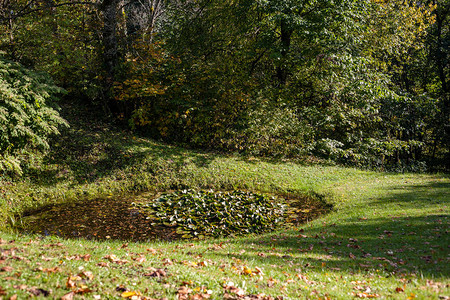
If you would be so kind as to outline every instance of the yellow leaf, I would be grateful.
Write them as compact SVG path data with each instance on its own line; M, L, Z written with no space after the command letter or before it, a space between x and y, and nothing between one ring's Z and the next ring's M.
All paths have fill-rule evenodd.
M121 295L122 298L130 298L134 296L137 296L138 294L137 292L133 291L125 291L127 292L123 292Z

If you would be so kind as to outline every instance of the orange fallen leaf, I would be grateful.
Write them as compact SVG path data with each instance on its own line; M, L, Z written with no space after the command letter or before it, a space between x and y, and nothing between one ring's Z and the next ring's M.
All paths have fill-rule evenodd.
M200 266L204 267L208 266L208 262L206 261L201 261L197 264Z
M56 273L60 271L61 269L58 267L55 267L51 268L38 268L37 270L51 274L49 273Z
M245 266L244 265L243 271L242 271L244 275L252 275L253 273L253 271L249 268L248 268Z
M381 296L377 294L361 293L353 293L354 296L360 298L377 298Z
M264 274L261 268L257 267L255 267L255 269L254 273L260 275L264 275Z

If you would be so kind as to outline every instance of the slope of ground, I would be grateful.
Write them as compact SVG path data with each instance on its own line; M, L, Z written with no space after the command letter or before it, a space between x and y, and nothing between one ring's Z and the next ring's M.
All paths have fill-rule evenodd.
M100 123L77 121L75 116L71 128L55 140L51 152L36 163L22 180L0 180L0 213L5 229L0 234L0 299L24 299L32 295L61 299L246 299L345 299L354 298L407 299L446 299L450 296L449 229L450 177L446 175L408 174L387 174L325 165L286 161L269 161L253 158L187 150L145 139ZM43 234L26 235L9 232L7 224L18 225L21 221L18 213L52 203L69 203L76 213L79 202L86 205L99 198L105 199L150 193L187 187L222 190L245 189L293 197L320 194L333 206L333 212L290 229L266 234L224 238L220 240L128 242L111 238L101 241L74 238L66 239Z

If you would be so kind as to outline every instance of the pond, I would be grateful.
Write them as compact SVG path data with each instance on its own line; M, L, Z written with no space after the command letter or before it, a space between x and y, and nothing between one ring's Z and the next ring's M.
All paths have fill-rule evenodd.
M74 203L69 203L48 205L36 210L26 212L21 218L22 223L19 230L25 233L29 233L40 234L45 236L52 235L60 236L66 238L82 238L99 240L112 239L138 241L143 241L155 239L169 240L178 239L178 234L171 228L157 224L153 224L154 220L150 219L137 209L133 207L130 199L97 199L93 200L86 200Z
M105 240L109 239L131 241L164 240L168 241L182 239L183 235L178 232L176 227L165 225L141 210L135 205L144 199L148 200L150 195L127 198L114 198L86 200L75 202L49 205L33 210L28 211L20 216L20 226L14 226L17 230L23 233L38 234L44 236L54 235L66 238L80 238L100 240ZM322 201L314 200L310 197L302 199L297 198L287 199L289 210L287 214L287 224L296 225L309 221L330 210L331 206Z

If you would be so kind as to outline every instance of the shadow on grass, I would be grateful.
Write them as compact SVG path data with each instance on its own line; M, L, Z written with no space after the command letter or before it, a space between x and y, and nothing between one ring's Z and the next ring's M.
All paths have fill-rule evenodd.
M381 270L394 274L405 276L409 274L423 274L428 277L450 277L450 264L448 255L450 242L449 235L450 216L448 208L450 187L448 183L431 183L430 185L414 186L405 187L406 191L397 192L393 189L391 195L380 199L368 200L360 205L365 207L360 217L350 217L346 214L334 224L323 222L303 226L300 230L290 230L284 233L272 234L260 237L254 237L236 242L250 253L252 249L260 247L270 253L272 249L278 249L285 257L272 257L274 264L284 264L289 263L298 268L321 268L335 270L343 269L352 272L370 272L375 274ZM397 205L409 206L412 210L417 209L422 210L419 214L415 213L408 214L408 210L394 211ZM255 255L246 255L232 254L238 258L252 260L260 260L268 258ZM386 207L389 211L385 213L375 212L375 208ZM298 258L292 258L293 254L303 254Z
M206 166L217 156L213 153L191 152L184 149L140 138L123 129L114 126L109 122L101 120L96 112L92 112L88 107L76 107L72 105L64 105L62 112L63 117L69 121L71 127L62 130L61 135L54 137L51 142L51 149L44 158L44 164L49 168L31 168L26 172L32 183L44 185L52 185L65 180L69 180L75 183L93 182L111 175L122 176L123 171L132 168L139 172L143 171L155 176L163 168L181 169L189 162L201 167Z

